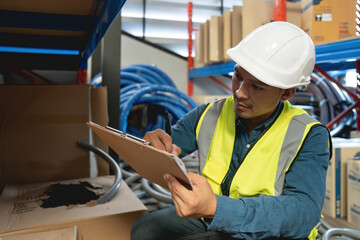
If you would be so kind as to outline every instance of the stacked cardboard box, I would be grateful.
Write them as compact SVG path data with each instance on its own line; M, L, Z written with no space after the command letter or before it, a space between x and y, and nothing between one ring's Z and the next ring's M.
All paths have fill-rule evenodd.
M232 43L232 20L233 12L229 10L225 10L224 13L223 20L224 18L223 25L223 57L224 61L229 61L230 59L226 53L227 49L231 48L233 46Z
M204 62L204 45L202 42L204 38L204 32L203 27L204 29L204 24L202 24L199 30L195 32L195 40L194 44L195 48L194 67L202 67Z
M242 40L243 36L243 7L241 6L233 6L233 10L231 26L231 47L234 47ZM223 34L227 34L226 32ZM227 50L226 48L225 52Z
M252 31L264 24L268 23L272 21L272 15L275 10L275 5L274 1L264 0L243 0L243 9L242 13L243 19L242 32L242 36L245 37ZM287 18L287 22L293 23L299 27L301 27L301 4L292 2L287 2L286 4Z
M353 139L333 138L333 152L332 156L327 173L326 182L326 187L325 200L323 208L323 212L327 215L334 218L342 218L346 217L347 213L347 184L346 180L347 174L347 164L348 160L352 159L358 154L360 147L360 139L355 138Z
M272 21L272 14L275 10L275 2L270 0L243 0L243 6L233 6L232 11L226 9L223 16L211 16L211 19L202 24L199 29L200 33L196 34L195 47L195 66L201 66L217 62L230 61L230 59L225 52L230 48L234 47L247 35L252 31L264 24ZM301 3L287 2L287 21L301 27Z
M242 34L242 16L241 18L242 7L238 6L233 6L233 11L228 10L224 11L224 16L211 16L211 18L204 23L200 24L200 28L195 34L195 59L194 63L195 67L199 66L203 66L208 64L230 60L226 53L227 49L236 46L240 42Z
M344 38L353 37L356 35L356 0L348 0L344 1L332 0L301 0L302 16L302 29L309 34L315 44L321 44L339 40Z
M210 46L209 55L209 60L212 62L216 62L223 61L223 16L211 16L210 22L210 26L209 35L210 33L209 42L209 48Z
M347 188L348 192L347 207L347 219L350 223L360 227L360 156L356 156L356 159L354 159L348 160L347 167Z
M360 138L360 131L351 131L350 134L350 138Z

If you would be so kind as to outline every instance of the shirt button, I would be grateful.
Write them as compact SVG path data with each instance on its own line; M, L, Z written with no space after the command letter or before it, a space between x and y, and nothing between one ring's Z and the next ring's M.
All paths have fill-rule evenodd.
M248 144L247 143L246 148L250 148L250 144Z

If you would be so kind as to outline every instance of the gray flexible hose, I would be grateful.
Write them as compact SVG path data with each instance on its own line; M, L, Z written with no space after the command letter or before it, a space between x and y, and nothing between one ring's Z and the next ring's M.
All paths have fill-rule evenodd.
M155 190L168 196L171 197L171 194L169 190L164 188L157 184L153 183L151 185Z
M321 225L325 227L324 228L328 230L329 229L334 228L323 218L321 218L320 221Z
M131 176L125 179L125 182L129 185L130 185L140 179L142 177L138 174L136 173Z
M134 175L136 173L132 173L124 169L123 166L120 165L121 172L123 176L124 180L125 179Z
M142 177L141 181L143 188L150 196L154 197L154 198L167 203L173 203L172 198L167 195L161 193L154 190L150 187L149 181L143 178Z
M348 228L334 228L327 230L324 234L322 238L324 240L330 240L339 236L341 236L350 237L351 239L358 240L360 239L360 231Z
M107 153L100 149L82 140L78 140L78 145L88 150L92 151L96 154L102 158L108 163L115 174L115 179L114 183L106 193L97 199L97 204L101 204L106 202L110 200L116 193L120 187L122 180L122 176L120 168L114 159L110 157Z
M136 184L132 186L131 187L132 192L133 191L137 191L142 189L142 184L140 183L138 183Z

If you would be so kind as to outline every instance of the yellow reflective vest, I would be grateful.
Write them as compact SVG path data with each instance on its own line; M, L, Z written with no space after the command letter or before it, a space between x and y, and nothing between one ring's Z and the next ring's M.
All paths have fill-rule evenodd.
M304 110L293 107L288 101L284 101L284 106L280 114L272 124L262 135L248 152L239 168L231 181L229 193L229 197L234 198L259 196L261 194L277 196L282 194L285 178L285 174L296 159L302 148L308 134L313 126L321 123L310 117ZM229 168L232 157L235 138L235 120L234 101L233 96L208 105L200 117L196 129L196 135L199 154L200 170L205 178L206 177L211 187L215 194L222 195L221 184L225 178Z

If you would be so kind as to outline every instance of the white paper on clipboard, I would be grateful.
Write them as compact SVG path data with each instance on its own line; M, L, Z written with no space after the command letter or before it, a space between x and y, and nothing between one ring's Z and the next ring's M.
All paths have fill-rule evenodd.
M192 184L189 178L184 164L181 159L174 155L164 151L154 148L144 140L131 135L109 127L104 127L89 121L87 124L96 135L97 135L108 145L126 162L139 174L150 181L159 185L165 188L169 188L163 178L163 174L167 173L177 178L183 185L189 189L192 189Z

